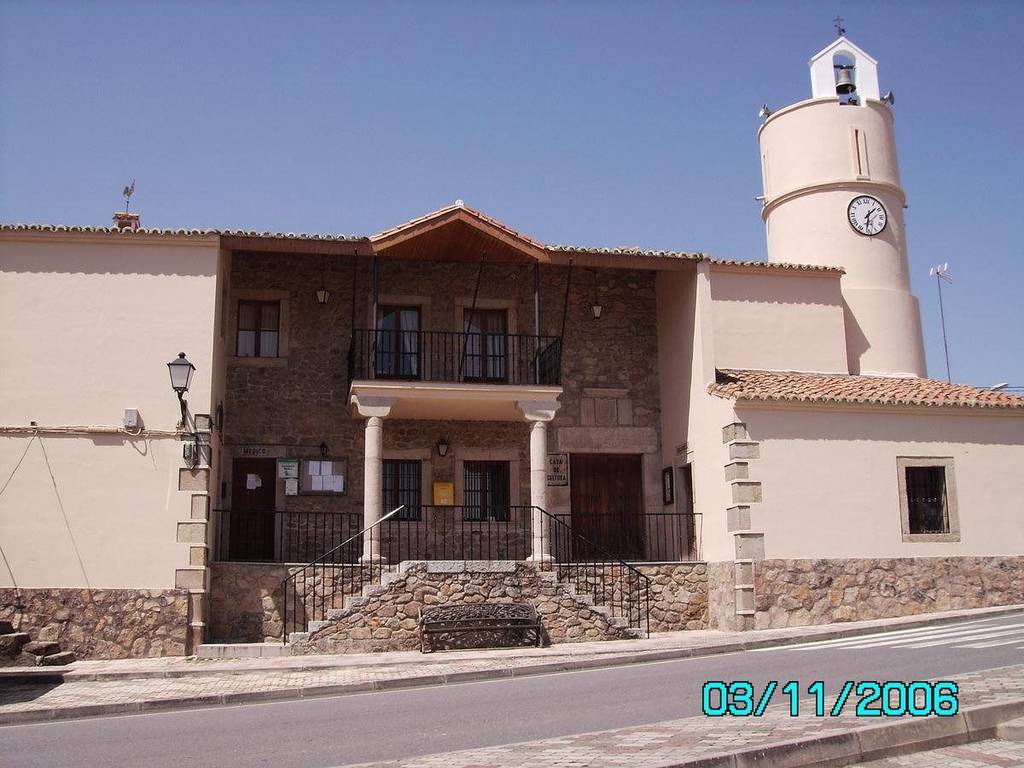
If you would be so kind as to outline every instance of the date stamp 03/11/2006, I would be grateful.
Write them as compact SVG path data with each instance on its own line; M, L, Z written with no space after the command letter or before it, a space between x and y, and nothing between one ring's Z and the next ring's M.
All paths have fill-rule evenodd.
M712 680L704 683L702 690L702 709L706 716L762 717L776 694L781 705L788 705L788 713L792 718L802 715L801 707L810 708L810 714L816 717L839 717L844 710L851 711L858 717L897 717L954 716L959 710L958 685L951 681L913 681L908 683L899 681L846 681L834 698L827 696L824 681L814 681L804 689L796 680L783 683L771 679L760 692L748 681L725 682ZM801 696L811 697L801 702Z

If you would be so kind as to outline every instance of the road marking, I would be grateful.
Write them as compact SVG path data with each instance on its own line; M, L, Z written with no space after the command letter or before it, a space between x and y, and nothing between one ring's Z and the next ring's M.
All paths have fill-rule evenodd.
M856 650L886 647L895 649L910 648L916 649L942 645L956 645L978 640L1008 636L1014 636L1010 642L1018 642L1024 638L1024 623L1017 623L989 626L960 626L953 628L931 628L925 631L900 633L897 637L895 633L844 639L826 643L813 643L800 646L789 646L785 650L820 649L833 649Z
M942 625L887 632L881 632L863 635L785 646L785 650L796 650L833 647L848 647L861 644L868 644L883 640L892 640L898 638L921 636L942 632L958 632L969 627L991 621L994 619L984 619L975 621L959 623L955 625ZM994 627L986 627L978 629L994 629L1012 625L999 625ZM779 650L777 648L755 649L761 651Z
M1016 636L1011 642L1018 642L1024 639L1024 630L1019 629L1007 629L1000 631L977 631L964 633L960 635L951 637L944 637L937 639L925 638L928 642L915 643L905 646L909 648L924 648L939 645L948 645L966 641L983 640L1010 635Z

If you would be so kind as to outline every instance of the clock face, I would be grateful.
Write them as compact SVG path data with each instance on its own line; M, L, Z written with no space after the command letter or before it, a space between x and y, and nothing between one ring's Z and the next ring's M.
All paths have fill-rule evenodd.
M854 230L863 235L872 236L880 234L885 228L887 224L887 213L881 202L873 197L864 195L855 198L848 204L848 219Z

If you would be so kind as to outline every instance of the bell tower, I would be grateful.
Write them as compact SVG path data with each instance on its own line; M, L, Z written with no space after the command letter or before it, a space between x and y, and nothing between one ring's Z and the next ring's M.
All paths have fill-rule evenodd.
M758 133L764 192L762 216L766 226L768 260L840 267L845 270L841 283L846 321L846 342L850 373L925 376L926 368L919 307L916 297L911 293L903 212L907 201L900 182L895 143L892 93L880 96L876 60L842 36L810 59L811 98L768 114Z

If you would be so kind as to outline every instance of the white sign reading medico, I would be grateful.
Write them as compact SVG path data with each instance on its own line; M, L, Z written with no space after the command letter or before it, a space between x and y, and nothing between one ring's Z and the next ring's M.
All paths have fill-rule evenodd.
M569 481L568 474L569 471L567 454L549 454L547 457L547 476L546 485L550 487L553 486L567 486Z

